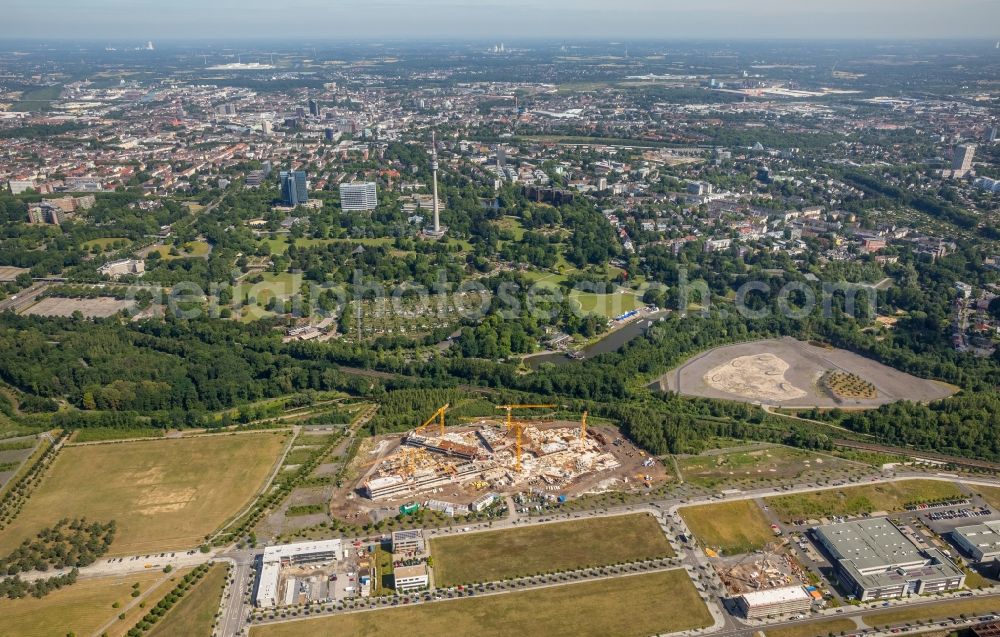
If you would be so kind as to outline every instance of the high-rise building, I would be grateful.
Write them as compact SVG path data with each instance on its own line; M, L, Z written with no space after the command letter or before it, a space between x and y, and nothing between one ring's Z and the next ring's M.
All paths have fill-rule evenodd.
M314 117L320 117L320 107L318 102L313 99L309 99L308 104L309 114Z
M996 142L998 138L998 126L994 126L990 128L987 138L990 143Z
M955 177L961 178L968 174L971 170L977 146L974 144L966 144L956 146L953 154L952 168Z
M365 182L361 183L341 183L339 186L341 202L341 207L343 211L368 211L377 209L377 191L375 182Z
M271 135L272 131L272 125L270 120L262 119L261 122L261 130L262 134L267 135Z
M282 204L286 206L293 207L308 201L307 182L307 176L305 171L280 171L279 176L281 187L281 196Z

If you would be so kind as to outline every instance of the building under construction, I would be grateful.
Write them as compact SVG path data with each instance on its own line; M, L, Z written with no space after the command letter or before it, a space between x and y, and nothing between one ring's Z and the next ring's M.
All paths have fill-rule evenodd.
M506 421L484 420L460 427L444 428L445 405L419 427L403 436L395 447L379 456L360 481L358 491L373 502L412 497L421 493L457 488L469 493L489 491L499 493L528 488L562 491L585 477L617 470L623 465L616 455L618 448L608 445L606 437L597 431L587 432L585 414L579 424L538 421L524 422L514 420L510 411L523 408L547 408L553 406L502 406L507 412ZM648 458L642 466L649 467L655 463Z
M762 552L745 555L733 561L715 563L714 565L729 594L736 596L746 593L785 588L791 586L801 586L807 582L806 573L789 549L786 542L768 545Z

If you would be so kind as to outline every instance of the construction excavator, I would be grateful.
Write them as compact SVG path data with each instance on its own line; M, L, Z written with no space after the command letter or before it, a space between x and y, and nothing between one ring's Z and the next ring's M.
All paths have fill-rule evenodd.
M508 433L513 429L515 433L515 448L516 456L515 471L520 473L521 469L522 443L522 435L523 423L513 420L512 415L513 410L518 409L531 409L554 408L558 405L550 404L518 404L516 405L499 405L495 408L506 410L507 414L506 421L506 429Z

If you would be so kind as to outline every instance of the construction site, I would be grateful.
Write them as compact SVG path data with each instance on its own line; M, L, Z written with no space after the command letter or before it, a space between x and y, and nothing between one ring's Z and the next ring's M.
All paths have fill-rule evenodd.
M743 594L795 586L807 585L809 581L807 572L795 557L787 540L783 539L765 546L761 551L728 558L713 559L713 565L730 596L738 596Z
M420 505L454 516L480 512L507 494L523 492L546 493L557 499L610 490L653 487L667 479L663 465L623 439L616 428L605 425L588 428L586 412L578 422L554 419L538 412L556 408L552 405L506 405L497 407L506 416L445 427L446 404L419 426L405 433L371 438L359 452L352 468L356 477L348 492L334 498L333 511L351 514L398 506L405 513ZM529 420L514 417L519 410L530 410L534 415Z

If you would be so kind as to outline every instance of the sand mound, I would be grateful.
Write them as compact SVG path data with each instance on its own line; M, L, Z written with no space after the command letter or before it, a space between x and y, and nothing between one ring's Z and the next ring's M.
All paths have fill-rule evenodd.
M756 401L769 402L780 402L804 397L808 393L790 383L785 377L785 372L791 367L784 360L770 353L765 353L736 358L714 368L704 375L703 381L714 389Z

